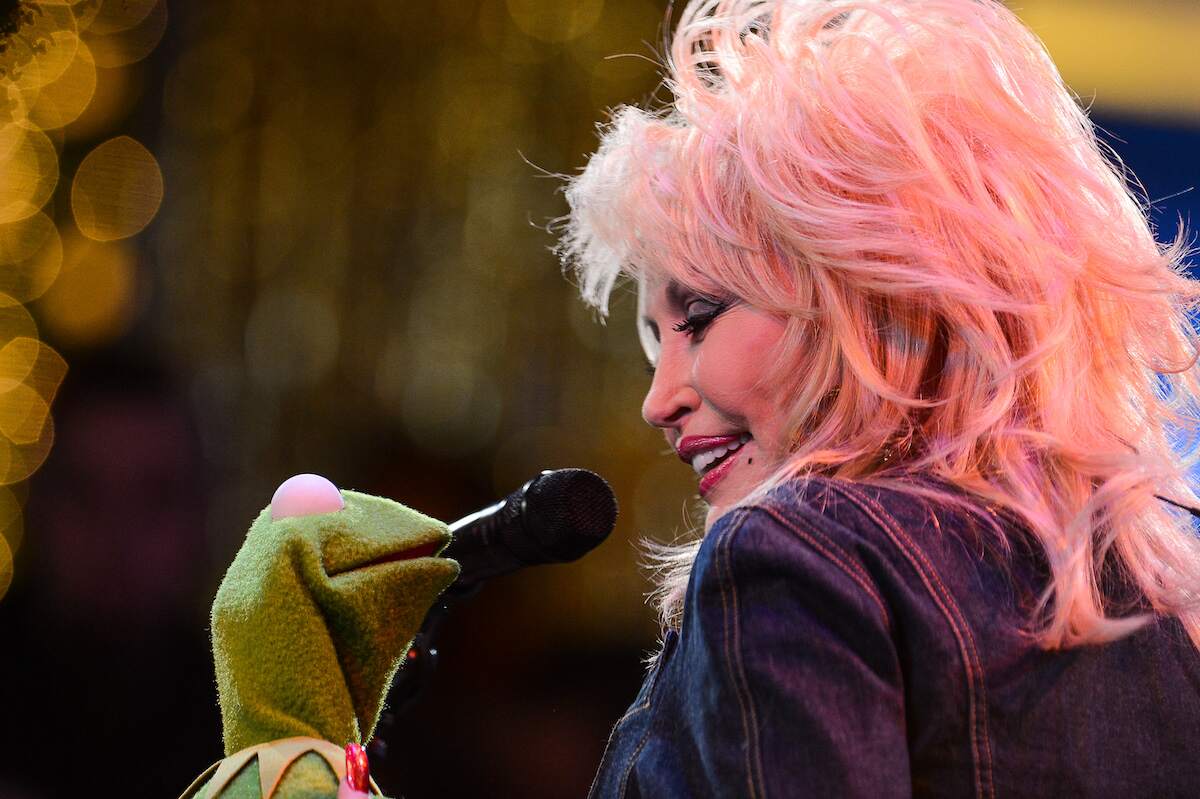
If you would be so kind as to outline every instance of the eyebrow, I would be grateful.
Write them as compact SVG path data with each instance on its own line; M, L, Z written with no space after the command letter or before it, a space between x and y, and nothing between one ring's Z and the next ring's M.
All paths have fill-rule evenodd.
M674 279L669 279L666 285L665 292L669 306L675 311L683 311L688 298L695 293ZM648 316L643 316L642 321L650 330L656 341L661 341L660 331L656 323Z
M686 301L694 292L673 279L668 281L665 291L668 301L671 306L676 309L682 309Z

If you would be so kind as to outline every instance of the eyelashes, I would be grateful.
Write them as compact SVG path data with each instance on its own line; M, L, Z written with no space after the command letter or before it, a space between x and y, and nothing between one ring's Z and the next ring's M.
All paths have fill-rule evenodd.
M686 305L687 311L684 320L672 326L674 331L684 333L691 337L701 336L706 328L721 314L730 307L728 303L704 299L693 299Z
M708 327L722 314L738 302L737 300L721 300L694 294L682 302L683 320L672 325L671 329L684 335L696 342L700 341ZM655 357L647 347L647 363L644 368L647 373L652 379L656 372ZM653 336L655 345L659 343L658 329L648 317L645 321Z

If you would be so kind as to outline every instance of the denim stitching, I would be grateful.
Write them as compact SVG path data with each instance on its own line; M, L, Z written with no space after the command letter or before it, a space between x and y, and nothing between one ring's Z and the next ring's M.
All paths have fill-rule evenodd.
M972 737L979 761L977 768L983 768L977 790L989 796L994 796L994 787L992 777L991 755L987 716L986 687L982 665L979 658L972 631L961 610L925 553L890 515L872 497L861 495L862 500L876 509L880 516L887 520L894 533L904 538L913 554L921 560L932 579L936 582L950 610L957 619L957 625L952 619L951 624L965 639L964 663L967 667L969 680L978 684L979 698L972 697ZM975 739L976 729L982 738L982 748ZM959 638L960 647L964 646L964 638ZM884 524L879 518L876 523Z
M868 495L852 491L851 487L839 487L840 491L888 534L917 571L930 595L947 619L959 645L959 653L967 673L967 708L971 726L971 746L976 776L976 795L994 795L991 784L990 748L985 716L976 707L982 700L973 695L976 684L976 662L978 658L971 631L949 591L923 551L912 540L889 513ZM979 693L984 693L983 666L978 666ZM982 732L986 749L980 749L977 731ZM931 577L937 584L938 591L929 583ZM980 764L986 770L986 774L980 774ZM899 537L905 540L907 547L901 545Z
M638 744L630 756L628 763L618 787L618 791L617 796L622 797L626 795L628 781L638 757L649 740L651 733L651 726L648 724L646 730Z
M964 616L927 556L903 530L895 519L888 515L879 504L865 495L863 499L874 506L878 512L892 522L896 531L905 538L911 548L922 560L948 601L952 610L958 618L978 674L979 702L982 708L975 723L983 739L981 754L982 767L984 771L982 789L990 795L994 795L994 787L992 783L990 742L987 721L986 687L982 665L979 658L972 631Z
M731 556L733 538L741 529L750 514L743 514L734 525L732 523L716 546L716 562L722 579L718 580L721 590L725 624L725 658L738 701L747 743L746 761L748 770L747 779L751 798L766 795L762 784L761 753L757 744L757 719L746 677L739 644L740 638L738 614L737 585L733 578ZM758 761L758 774L759 788L755 788L755 761ZM726 589L727 583L733 595L731 601ZM732 601L732 614L729 610Z
M646 697L641 703L630 707L618 720L615 726L619 726L634 716L650 707L650 696L657 681L658 677L658 671L656 666L656 670L652 677L653 681L647 690Z
M601 757L600 763L587 795L590 799L594 796L599 784L601 777L607 770L605 766L614 742L623 723L634 715L635 711L631 710L625 713L614 726ZM625 773L621 779L622 793L629 773L632 769L635 758L631 758ZM646 709L642 707L637 710Z
M652 672L648 677L650 682L645 693L645 697L642 702L629 708L616 722L606 744L598 769L588 793L588 797L593 796L599 782L600 776L606 771L604 767L605 761L621 727L629 720L640 713L650 708L652 698L657 686L664 664L661 658L653 668ZM628 778L635 764L638 755L650 736L651 728L649 724L641 741L630 757L625 771L620 782L619 796L623 796Z
M786 528L806 542L821 555L838 567L864 591L878 606L886 628L891 631L892 625L889 612L879 593L864 569L856 563L835 543L828 539L806 520L785 518L774 508L766 506L759 507ZM824 543L816 539L819 537L824 539ZM806 529L800 529L799 525L803 525Z
M986 716L986 697L982 666L977 664L978 656L971 631L954 600L926 556L896 521L873 499L844 485L830 485L857 506L889 536L917 571L930 595L946 618L955 635L967 674L968 695L972 745L977 796L995 796L992 782L990 748ZM930 582L931 577L937 584L936 590ZM976 681L980 697L976 697ZM980 734L983 739L982 749L979 740ZM978 709L977 704L982 704L983 710ZM907 546L900 542L902 537Z

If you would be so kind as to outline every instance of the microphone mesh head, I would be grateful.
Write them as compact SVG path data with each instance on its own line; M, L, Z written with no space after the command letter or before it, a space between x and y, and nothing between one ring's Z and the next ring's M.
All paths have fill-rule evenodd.
M530 486L525 496L527 520L532 522L530 531L537 539L546 557L559 562L573 561L585 554L604 540L613 530L617 515L617 505L614 493L606 481L595 473L585 469L570 468L544 472Z

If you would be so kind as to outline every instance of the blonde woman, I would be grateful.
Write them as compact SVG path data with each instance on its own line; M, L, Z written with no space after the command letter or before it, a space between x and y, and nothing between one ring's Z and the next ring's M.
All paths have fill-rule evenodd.
M1144 213L1036 37L995 0L694 0L685 8L669 54L670 108L618 110L585 170L567 189L571 210L560 249L589 302L602 310L621 276L635 280L640 295L639 332L655 374L642 413L693 470L709 509L703 537L665 552L658 595L665 640L639 696L614 730L592 793L595 797L992 796L1180 796L1200 793L1200 544L1185 506L1199 504L1187 470L1195 446L1198 338L1188 320L1200 291L1182 270L1182 245L1156 245Z

